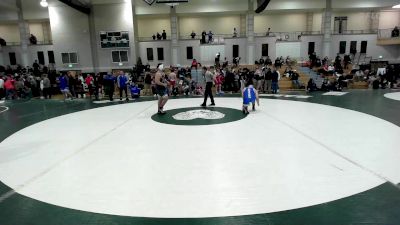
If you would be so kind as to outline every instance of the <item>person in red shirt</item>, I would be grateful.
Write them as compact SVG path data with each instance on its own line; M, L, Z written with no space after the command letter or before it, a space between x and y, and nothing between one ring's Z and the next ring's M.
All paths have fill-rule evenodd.
M4 84L4 87L6 91L6 99L9 99L11 96L11 99L14 99L15 97L16 92L15 91L15 81L12 76L8 76L7 79Z
M218 71L215 78L215 85L216 87L217 95L219 95L223 94L222 90L222 86L224 79L223 73L220 71Z
M197 61L195 60L197 59L193 59L192 63L191 68L193 68L197 69L198 65Z
M91 99L93 92L93 85L94 79L91 74L88 74L85 80L85 82L88 88L90 97Z

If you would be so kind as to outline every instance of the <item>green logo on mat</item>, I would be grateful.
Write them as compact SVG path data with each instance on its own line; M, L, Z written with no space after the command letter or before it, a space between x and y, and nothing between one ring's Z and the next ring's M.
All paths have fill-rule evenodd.
M246 117L240 110L230 108L214 107L203 108L199 107L195 107L193 108L183 108L170 110L166 111L166 115L160 115L156 114L152 116L153 120L161 123L177 125L209 125L226 123L235 121L240 120Z

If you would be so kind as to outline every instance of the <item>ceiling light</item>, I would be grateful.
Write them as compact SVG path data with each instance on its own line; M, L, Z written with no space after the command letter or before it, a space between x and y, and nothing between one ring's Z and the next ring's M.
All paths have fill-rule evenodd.
M396 5L395 5L391 8L400 8L400 4Z
M48 2L45 0L41 0L40 5L43 7L48 7Z

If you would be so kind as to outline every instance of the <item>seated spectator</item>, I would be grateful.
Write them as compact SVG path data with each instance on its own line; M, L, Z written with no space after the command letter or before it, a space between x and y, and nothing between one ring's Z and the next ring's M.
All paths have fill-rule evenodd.
M0 36L0 46L6 46L6 41L2 38Z
M268 55L265 61L265 64L269 66L271 66L272 65L272 61Z
M233 33L233 37L237 37L237 32L236 28L234 28Z
M299 79L299 75L296 70L294 70L291 76L291 78L294 88L298 89L302 86L301 85L298 79Z
M190 35L193 40L196 36L196 34L193 30L191 34L192 35Z
M29 40L32 45L36 45L37 43L37 39L32 33L29 39Z
M354 81L360 81L364 80L364 76L365 76L364 72L362 70L358 70L358 72L357 70L354 77Z
M268 28L267 33L266 31L266 36L270 36L270 32L271 28Z
M161 40L162 38L161 33L160 35L158 31L156 36L157 38L157 40Z
M165 31L166 30L163 30L162 35L162 39L165 40L167 39L167 35Z
M153 40L156 40L156 35L154 33L152 36Z
M307 85L307 92L310 92L317 91L317 86L313 79L311 78L310 78Z
M391 37L399 37L400 32L398 27L397 26L392 30Z

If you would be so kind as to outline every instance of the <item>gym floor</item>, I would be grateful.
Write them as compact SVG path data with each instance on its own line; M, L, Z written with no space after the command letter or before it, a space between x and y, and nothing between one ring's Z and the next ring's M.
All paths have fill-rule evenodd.
M157 103L153 97L144 97L136 101L97 102L81 99L71 101L51 100L37 100L6 102L0 103L0 225L56 225L167 224L171 225L188 224L213 224L314 225L400 225L400 115L400 93L388 90L351 90L341 93L288 93L277 95L262 95L260 105L247 116L241 113L241 99L236 94L216 98L217 107L200 108L201 98L173 98L166 104L167 115L156 115Z

